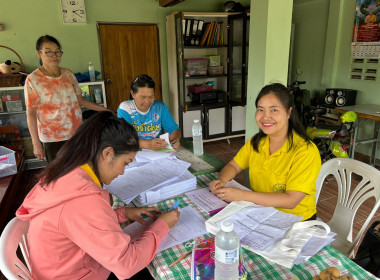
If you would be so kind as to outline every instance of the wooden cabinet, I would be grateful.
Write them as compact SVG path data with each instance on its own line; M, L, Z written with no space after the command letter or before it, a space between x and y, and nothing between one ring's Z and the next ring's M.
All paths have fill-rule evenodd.
M204 139L217 139L243 135L245 131L245 112L247 84L248 36L249 17L245 14L217 13L200 13L176 12L166 16L167 42L170 98L170 110L175 120L179 125L185 138L191 138L191 127L194 119L201 119ZM204 25L216 21L219 25L219 35L215 35L215 39L219 37L224 39L216 39L212 45L189 45L187 38L187 26L189 22L193 22L202 21ZM207 66L207 74L203 70L203 61L201 75L196 75L197 71L193 71L188 67L189 59L193 59L197 68L197 59L203 59L211 57L220 57L220 66L215 73ZM193 98L194 93L190 93L188 86L196 84L204 84L211 81L214 85L214 90L218 91L217 97L203 98ZM200 42L202 37L198 38Z
M15 87L0 87L0 109L0 125L18 125L23 145L25 149L26 165L26 169L33 169L45 166L46 162L38 160L34 156L31 138L27 123L24 90L24 86L19 86ZM97 103L107 108L107 104L104 81L100 80L99 81L79 83L83 93L83 96L86 97L84 93L86 89L89 93L88 98L95 102L96 102L95 95L100 93L102 97L102 101Z

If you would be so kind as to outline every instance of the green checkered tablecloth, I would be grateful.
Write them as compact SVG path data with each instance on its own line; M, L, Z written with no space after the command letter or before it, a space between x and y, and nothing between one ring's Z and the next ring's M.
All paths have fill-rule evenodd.
M266 279L270 280L277 279L302 280L310 280L324 269L330 267L336 267L341 271L341 275L350 276L357 280L372 279L379 279L366 271L339 252L330 246L325 246L323 249L310 259L298 265L294 265L292 269L288 269L272 262L267 261L265 258L248 250L243 249L245 265L248 275L247 279ZM153 259L152 262L148 265L148 269L155 279L164 280L172 280L177 279L190 280L191 257L190 255L169 269L168 266L177 259L191 249L191 247L185 247L186 244L195 240L190 240L158 253ZM210 217L208 213L202 210L193 203L184 195L151 205L155 206L164 211L170 209L176 201L180 201L179 208L190 206L194 207L199 213L207 219ZM209 182L217 178L218 173L214 173L206 174L197 176L197 187L208 187ZM112 207L116 208L126 205L117 198ZM201 239L211 237L213 234L207 234L198 238Z
M264 257L243 248L245 266L248 272L248 279L271 279L310 280L324 269L331 267L336 267L341 271L341 275L350 276L357 280L368 279L379 279L374 276L360 267L342 254L330 246L325 246L320 252L308 260L298 265L294 265L292 269L288 269L272 262L267 261ZM185 247L186 243L194 241L190 240L163 251L157 254L149 265L148 269L155 279L169 280L178 279L190 280L191 257L190 255L175 265L170 268L167 267L178 258L191 249ZM179 209L190 205L193 207L207 219L209 215L191 202L185 195L155 204L160 210L168 210L176 201L180 201ZM207 187L208 183L216 178L218 173L211 173L197 176L197 181L198 187ZM211 233L198 238L202 239L210 237Z

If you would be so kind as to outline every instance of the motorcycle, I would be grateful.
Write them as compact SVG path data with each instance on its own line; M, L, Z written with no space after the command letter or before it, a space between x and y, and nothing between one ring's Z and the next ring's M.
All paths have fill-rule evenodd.
M322 162L324 162L332 158L337 157L348 158L349 156L348 150L351 143L347 143L353 130L357 124L357 116L355 112L349 111L340 116L341 124L339 125L335 125L331 123L327 123L317 122L318 116L324 116L327 112L327 108L322 108L312 107L310 104L310 92L305 89L301 89L299 85L306 84L306 81L297 81L298 73L296 79L289 87L294 99L295 108L299 115L308 135L318 148L320 153Z

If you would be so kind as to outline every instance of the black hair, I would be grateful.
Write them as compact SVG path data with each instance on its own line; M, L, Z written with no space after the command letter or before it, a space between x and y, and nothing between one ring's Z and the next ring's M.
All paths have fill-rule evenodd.
M41 50L43 44L47 42L51 42L56 44L59 48L60 50L61 48L61 46L58 40L52 36L48 35L44 35L44 36L39 37L36 42L36 50L39 51ZM40 58L39 62L41 66L42 64L42 62Z
M290 151L293 146L293 130L309 144L311 141L304 127L301 122L297 113L294 106L293 98L291 94L289 89L280 83L273 83L263 87L259 93L256 99L255 103L256 109L259 100L264 96L271 93L275 95L288 112L290 108L292 108L290 116L288 122L288 138L290 142L288 150ZM258 133L253 136L251 140L251 144L254 150L258 153L259 144L262 138L266 137L266 134L260 129Z
M63 146L59 151L56 158L41 172L42 184L48 184L67 174L74 169L86 163L91 163L94 168L95 174L99 177L97 162L105 148L112 147L114 151L115 156L122 154L126 154L138 151L139 147L139 141L137 133L133 126L126 122L124 119L115 117L110 111L100 111L81 124L75 133Z
M143 74L134 78L133 81L130 86L130 90L134 93L137 93L139 89L145 87L155 89L155 83L153 79L153 78L148 75L144 74ZM132 99L132 96L131 97Z

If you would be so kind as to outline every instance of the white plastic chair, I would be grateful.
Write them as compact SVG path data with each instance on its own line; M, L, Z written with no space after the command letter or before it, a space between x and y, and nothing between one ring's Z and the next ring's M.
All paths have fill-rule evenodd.
M18 280L22 279L29 280L31 279L31 271L29 259L29 250L27 242L27 235L29 226L29 222L25 222L15 217L9 222L3 231L0 238L0 269L4 276L9 280ZM18 257L16 252L18 246L20 247L23 257L27 267L23 263Z
M333 232L338 233L331 245L339 251L349 257L353 256L353 250L358 243L364 231L373 217L380 205L380 171L369 165L360 161L348 158L334 158L322 164L322 166L316 182L317 188L316 199L318 199L325 178L330 174L334 176L337 182L338 188L338 193L337 204L331 220L327 223ZM374 206L361 228L354 241L352 241L353 224L356 213L359 207L370 197L374 197L376 201ZM356 187L351 191L351 182L353 173L363 177Z

